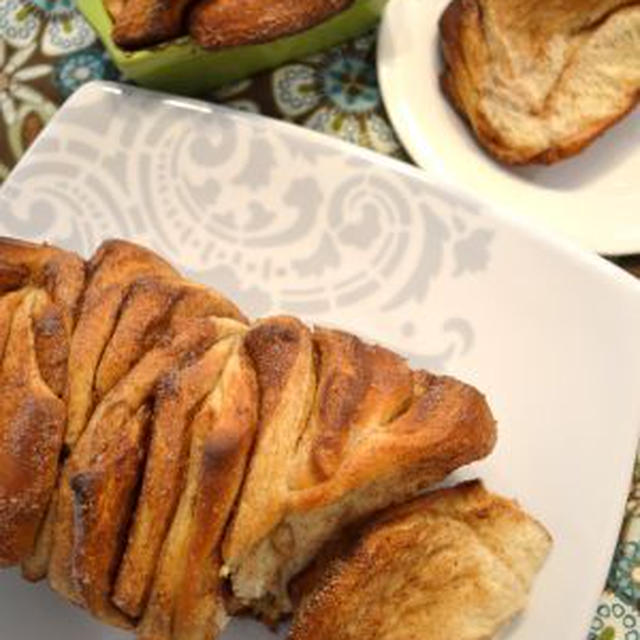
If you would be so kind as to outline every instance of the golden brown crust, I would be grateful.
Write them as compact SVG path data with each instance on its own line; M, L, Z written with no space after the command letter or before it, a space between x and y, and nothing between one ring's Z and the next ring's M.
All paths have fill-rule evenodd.
M126 426L149 400L159 379L171 369L184 366L193 361L219 338L224 337L216 321L197 319L169 343L161 345L149 351L132 370L99 404L64 468L59 486L54 545L49 571L49 579L54 589L72 601L89 607L96 616L124 625L127 620L120 619L109 602L113 556L126 535L125 522L109 510L126 503L136 484L124 483L118 502L113 503L103 495L114 490L100 481L103 477L112 483L111 476L117 474L117 464L128 465L120 449L124 431L130 433ZM126 454L132 457L136 454L135 442L140 442L140 455L146 454L146 443L133 437L133 444ZM141 426L133 420L134 434L141 432ZM90 562L79 564L77 558L89 558ZM90 504L93 509L82 509L84 503ZM99 508L104 510L99 513L94 512Z
M190 318L213 316L245 322L245 318L236 306L217 292L185 281L159 256L141 247L122 241L110 241L103 244L89 263L89 280L79 320L73 337L69 362L73 375L70 380L69 399L69 422L66 439L67 446L72 447L82 433L93 408L100 400L136 363L142 355L167 335L176 331L180 323Z
M96 401L105 396L123 376L127 374L143 355L157 343L168 330L168 316L178 294L178 282L151 277L137 280L131 284L120 307L114 328L102 353L95 372L93 396Z
M638 21L638 3L622 0L581 0L572 4L524 2L510 5L499 0L453 0L442 15L440 22L440 37L444 61L441 83L445 94L471 127L480 143L497 159L508 164L554 163L578 153L634 109L640 100L640 75L634 80L630 73L622 74L619 69L625 64L632 70L635 63L629 57L613 51L626 41L634 56L640 58L640 39L633 35L632 20ZM600 58L604 59L610 47L612 60L597 72L604 77L589 78L570 84L581 51L588 47L590 37L606 26L614 16L620 17L621 31L610 38L609 44L598 44ZM496 117L494 102L510 106L515 118ZM594 78L603 85L596 93L608 101L606 107L592 98ZM556 69L558 56L566 57L562 68ZM593 64L581 63L584 68L593 70ZM546 60L547 70L536 69ZM540 128L537 136L529 135L534 128ZM504 82L514 87L510 94ZM576 76L585 71L575 71Z
M63 398L66 392L67 378L67 372L70 341L68 328L65 324L64 310L51 301L47 302L39 311L33 322L34 345L39 369L44 382L57 397Z
M270 318L255 324L245 337L245 348L255 367L261 392L261 422L266 423L283 402L283 395L291 383L294 369L300 357L306 357L306 365L311 363L311 345L309 332L297 319L283 316Z
M129 621L110 603L111 588L121 556L128 519L135 502L135 492L145 454L145 448L149 426L149 407L143 404L135 414L125 421L119 415L116 423L109 424L117 434L116 439L106 433L93 438L92 451L85 453L82 439L70 463L68 485L73 497L73 551L71 565L71 572L83 604L98 618L116 626L130 627ZM83 468L78 464L78 459L92 454L96 461ZM103 442L95 443L99 437Z
M39 245L19 240L0 237L0 295L29 285L35 288L44 289L55 304L64 309L66 316L73 317L84 286L85 274L84 262L75 254L47 245Z
M164 545L151 597L139 629L140 639L180 638L184 640L211 639L216 638L226 620L220 578L221 561L219 547L230 513L241 485L257 422L258 391L254 372L241 344L236 341L235 352L227 364L219 383L194 418L192 437L186 483L171 528Z
M337 471L344 458L349 444L371 425L384 424L407 408L412 398L413 388L411 372L405 361L399 356L377 345L367 345L355 336L340 331L316 328L313 337L317 358L318 380L314 403L309 422L297 448L297 464L290 475L290 487L298 490L307 488L330 479Z
M27 560L39 545L41 533L47 532L43 524L56 482L58 461L66 418L65 396L67 383L67 365L70 337L85 278L84 262L74 254L53 247L0 237L0 441L2 475L0 488L0 564L12 564Z
M214 49L267 42L305 30L346 9L354 0L301 0L294 2L287 0L272 0L266 4L257 0L200 0L191 11L189 18L189 30L193 38L202 46L208 49Z
M194 0L128 0L125 6L117 7L117 13L112 34L114 42L121 48L127 50L134 50L146 48L175 38L186 33L185 20L186 11Z
M353 640L364 637L374 640L408 639L418 637L427 629L434 640L476 640L492 637L498 629L524 606L532 582L548 552L551 541L548 533L513 502L487 492L480 482L475 481L439 491L401 506L389 509L326 547L307 572L298 578L294 587L298 605L288 640Z
M13 315L3 354L0 372L0 566L9 566L18 563L32 551L40 525L45 515L57 477L58 459L64 427L65 413L64 404L45 383L38 368L32 319L39 306L47 304L47 294L41 290L28 290Z
M94 379L102 356L117 326L121 307L126 300L130 288L137 280L154 277L163 278L177 278L178 274L160 257L141 247L122 241L107 241L101 245L89 262L87 287L84 293L81 310L70 348L69 367L73 373L69 381L68 404L68 424L66 434L66 445L72 448L81 435L93 408L100 399L94 395Z
M395 502L401 502L444 477L458 467L488 455L496 440L495 422L483 396L473 388L451 378L411 371L401 358L380 347L366 345L346 333L320 329L314 333L317 374L317 387L308 345L309 335L289 318L267 320L247 334L248 351L255 359L263 403L259 436L237 514L232 522L222 551L236 597L272 620L289 611L290 605L286 592L287 581L307 564L327 538L351 522Z
M145 607L162 545L176 508L182 489L184 469L188 459L192 417L203 399L215 387L233 346L233 341L228 339L217 343L198 361L182 370L173 370L160 379L155 395L151 441L144 474L144 479L129 532L127 547L118 574L113 596L114 603L131 618L140 618Z
M3 259L0 259L0 294L4 294L21 289L27 285L29 281L30 273L28 268L25 264L7 262Z

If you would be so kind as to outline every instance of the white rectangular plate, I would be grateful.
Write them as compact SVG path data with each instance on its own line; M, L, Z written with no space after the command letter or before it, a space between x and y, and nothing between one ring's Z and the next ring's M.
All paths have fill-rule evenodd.
M321 324L335 324L405 353L413 364L453 373L485 390L499 422L499 443L494 456L457 476L481 475L492 489L516 498L547 525L556 540L553 552L536 584L530 608L508 634L512 640L583 639L608 568L621 517L640 423L640 286L630 277L601 260L542 236L436 185L419 170L295 127L206 105L107 84L93 84L74 95L42 135L0 192L0 233L58 243L88 256L105 237L127 237L153 247L190 275L229 294L253 317L287 311ZM122 638L56 598L44 586L30 587L11 572L0 575L0 638L85 640ZM225 640L267 639L269 633L253 623L237 622L226 633Z

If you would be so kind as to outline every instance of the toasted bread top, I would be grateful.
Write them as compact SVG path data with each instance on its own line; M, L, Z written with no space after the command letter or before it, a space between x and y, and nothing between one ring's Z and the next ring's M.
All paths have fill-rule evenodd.
M217 637L227 620L220 575L220 543L243 478L256 427L258 402L255 374L242 344L235 340L234 348L218 381L193 418L188 464L184 476L184 484L171 526L164 542L149 601L138 629L140 640L170 640L177 638L192 640Z
M51 498L58 472L58 460L66 415L64 403L46 383L38 364L34 331L34 320L40 309L48 303L48 295L41 289L28 289L15 309L10 320L5 343L0 356L0 567L19 563L32 551L40 524ZM0 299L0 316L9 296Z
M350 522L388 505L415 496L417 492L441 480L454 469L488 455L496 440L495 422L485 400L477 390L454 379L411 370L401 357L383 348L366 344L354 336L336 330L316 329L313 333L292 318L271 318L260 323L246 335L247 349L255 363L262 397L260 432L240 501L222 551L235 595L272 620L291 610L285 589L289 579L307 565L325 541Z
M347 8L354 0L298 0L294 2L287 0L271 0L267 3L256 0L202 0L195 5L189 17L189 30L194 39L205 48L214 49L267 42L305 30L326 19L332 15Z
M73 447L82 434L92 411L97 404L138 361L145 353L163 339L169 338L179 330L182 323L190 318L209 317L229 318L243 323L247 320L234 304L216 291L184 280L164 259L149 250L132 243L120 240L110 240L101 245L89 262L87 287L84 293L77 326L74 332L69 358L70 375L68 400L69 420L66 436L67 446Z

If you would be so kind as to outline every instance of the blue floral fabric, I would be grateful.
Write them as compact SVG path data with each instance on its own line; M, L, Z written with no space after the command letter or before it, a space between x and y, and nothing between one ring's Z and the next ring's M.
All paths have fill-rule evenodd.
M119 73L108 58L91 28L74 6L74 0L0 0L0 183L62 102L83 84L94 79L119 79ZM375 54L376 33L372 32L341 46L223 88L205 97L232 107L261 113L296 123L390 155L406 157L385 113L376 77ZM637 464L620 540L603 595L594 618L587 640L640 640L640 619L638 611L640 600L640 463ZM635 263L622 263L632 271Z

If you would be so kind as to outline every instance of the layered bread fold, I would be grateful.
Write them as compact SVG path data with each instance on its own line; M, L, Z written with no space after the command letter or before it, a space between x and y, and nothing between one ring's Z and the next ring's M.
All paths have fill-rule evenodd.
M483 640L491 638L526 606L532 584L550 549L551 539L544 527L528 515L515 503L487 491L480 482L474 481L443 490L383 512L359 529L355 529L326 547L306 573L299 577L294 589L299 604L288 640L409 640L424 637L434 640Z
M97 407L64 467L59 488L53 552L49 569L49 579L53 587L71 601L85 606L95 615L111 623L126 627L130 624L112 604L111 595L136 500L136 489L142 478L151 425L151 405L154 394L163 377L190 364L220 340L244 327L233 320L205 318L188 320L174 336L167 336L159 345L147 352L129 374L119 382Z
M138 631L140 639L176 638L193 640L216 637L228 621L220 575L221 565L220 544L243 479L257 424L257 386L254 372L241 341L237 339L231 347L232 351L218 382L194 416L188 463L183 490L171 525L163 545L149 600Z
M226 573L230 578L233 592L241 605L250 606L272 621L292 610L287 591L288 581L311 561L324 542L356 519L413 496L461 466L489 454L495 443L495 422L481 393L451 378L411 370L402 358L382 347L367 345L351 334L319 328L312 332L292 318L271 318L256 324L246 336L247 349L255 364L262 400L259 434L236 516L231 524L223 549Z

